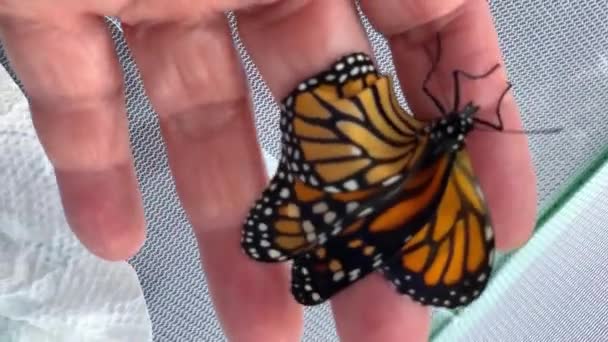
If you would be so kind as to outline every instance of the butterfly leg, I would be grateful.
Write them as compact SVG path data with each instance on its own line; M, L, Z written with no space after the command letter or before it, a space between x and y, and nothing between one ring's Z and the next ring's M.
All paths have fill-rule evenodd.
M498 125L495 125L495 129L499 131L503 131L504 129L503 121L502 116L500 109L503 100L506 95L511 88L512 86L513 85L509 82L508 81L507 86L501 95L497 103L496 112L497 117L498 121Z
M482 79L488 76L494 72L500 65L496 63L493 67L486 72L480 75L475 75L467 73L461 70L457 70L453 71L454 91L455 104L454 108L455 112L459 107L460 93L460 76L466 77L471 80L475 80ZM497 104L496 113L498 121L498 124L494 123L478 118L475 119L475 121L492 128L498 131L503 131L504 129L502 115L500 111L500 107L504 98L513 85L509 81L506 87L502 93Z
M453 111L456 112L459 110L460 102L460 76L466 77L471 80L475 80L482 79L488 76L492 73L499 68L500 64L497 63L485 73L478 75L470 74L464 71L460 70L453 70L452 74L454 85L454 102Z
M435 71L438 63L440 59L441 51L441 43L439 34L437 34L436 43L437 41L437 46L436 50L437 50L436 58L432 60L431 64L431 68L427 74L423 83L422 90L429 98L434 104L443 116L448 115L445 109L439 101L430 91L427 86L428 83L432 75ZM426 51L431 55L433 53Z

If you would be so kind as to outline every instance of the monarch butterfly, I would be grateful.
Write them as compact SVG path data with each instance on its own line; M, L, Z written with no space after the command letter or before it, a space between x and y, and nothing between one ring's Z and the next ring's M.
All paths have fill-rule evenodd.
M497 65L484 75L474 76L461 71L454 71L455 97L453 109L447 112L425 87L435 63L422 88L442 113L442 118L428 122L419 121L400 107L393 93L390 77L378 73L367 55L355 52L338 59L331 68L301 83L283 102L281 107L282 155L277 172L246 218L241 243L246 254L259 261L274 262L292 259L292 294L302 305L317 305L376 269L395 285L398 292L408 295L420 303L447 307L464 306L478 296L487 283L494 251L494 241L487 208L463 146L465 137L477 123L502 131L502 121L498 110L499 125L474 117L480 108L471 102L459 109L459 77L474 79L484 77L497 69Z

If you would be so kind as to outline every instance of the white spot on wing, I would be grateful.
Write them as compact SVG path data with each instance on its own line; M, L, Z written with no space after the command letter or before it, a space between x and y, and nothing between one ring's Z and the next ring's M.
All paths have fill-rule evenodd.
M281 255L282 254L278 251L274 249L269 249L267 252L268 256L271 258L275 259L280 257Z
M356 268L358 269L354 269L349 272L349 280L352 281L357 280L360 275L360 269Z
M372 211L373 213L373 209L370 207L368 207L361 211L358 215L358 217L362 217L367 215L371 213Z
M485 232L486 238L488 241L492 239L493 237L493 231L491 226L490 225L486 225L485 228Z
M324 222L328 224L332 223L336 218L336 213L331 211L330 211L326 213L325 212L324 218Z
M314 227L312 223L308 220L307 220L302 223L303 230L308 233L310 233L314 232Z
M401 177L400 175L396 175L392 177L386 180L381 183L386 186L386 185L390 185L398 181Z
M313 213L318 214L326 212L329 209L327 204L324 202L320 202L316 204L315 204L312 209Z
M333 193L338 193L339 191L340 190L333 186L328 186L326 188L325 186L325 190L328 192Z
M317 180L314 176L311 175L309 179L310 184L314 186L318 186L319 184Z
M352 179L343 184L344 188L348 190L353 191L358 189L358 184L356 180Z
M355 210L359 205L357 202L348 202L346 206L346 211L349 213Z
M313 233L308 233L306 236L308 242L314 242L316 239L316 235Z
M289 197L290 193L290 192L288 188L283 188L280 193L280 197L285 198L285 199Z

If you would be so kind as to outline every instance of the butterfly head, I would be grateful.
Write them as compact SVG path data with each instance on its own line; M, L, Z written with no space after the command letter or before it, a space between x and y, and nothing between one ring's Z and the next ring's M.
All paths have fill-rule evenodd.
M449 113L440 119L433 121L428 129L430 139L436 146L440 146L444 150L460 150L464 145L464 140L466 136L473 128L475 123L474 116L479 108L472 103L470 103L462 108L462 110Z

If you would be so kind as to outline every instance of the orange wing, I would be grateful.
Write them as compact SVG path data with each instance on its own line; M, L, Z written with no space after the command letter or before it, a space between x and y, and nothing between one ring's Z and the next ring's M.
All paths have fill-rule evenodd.
M424 169L411 173L409 177L388 191L371 199L354 212L345 218L344 229L335 237L322 246L319 246L295 258L292 270L292 292L297 301L304 305L315 305L321 303L346 287L364 277L398 254L405 241L411 238L433 216L446 185L454 159L454 154L445 154Z
M420 133L424 125L400 107L392 91L391 78L378 74L368 56L357 53L346 56L339 60L328 70L301 83L294 92L287 97L282 107L281 129L283 133L283 160L289 172L308 185L332 193L356 191L393 181L412 164L426 135Z
M330 235L336 235L340 230L340 226L336 224L338 218L344 216L358 208L360 200L370 195L374 190L366 192L335 194L330 194L309 186L294 177L286 171L284 164L279 166L277 173L271 182L250 212L244 223L241 240L241 245L246 254L256 260L268 262L284 261L311 248L316 245L325 243Z
M486 286L491 270L491 265L494 252L494 239L487 209L476 179L473 174L467 153L463 150L458 153L445 190L435 214L430 221L405 244L398 256L386 264L382 269L385 275L395 286L399 292L409 295L415 300L423 304L452 308L466 305L476 298Z

